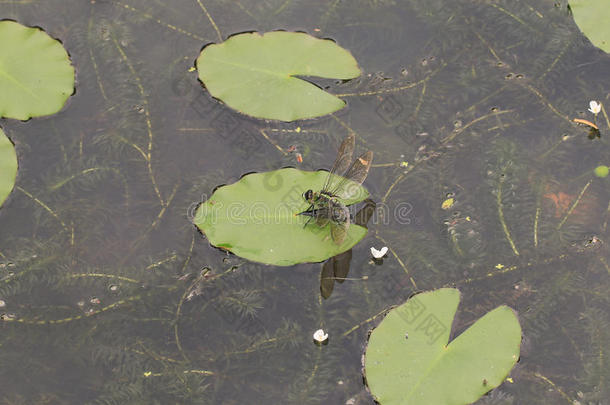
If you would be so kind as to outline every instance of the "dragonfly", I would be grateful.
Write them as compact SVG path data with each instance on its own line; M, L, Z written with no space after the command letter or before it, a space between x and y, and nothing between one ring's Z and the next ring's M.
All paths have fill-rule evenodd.
M345 239L351 222L349 210L342 200L349 198L351 193L366 179L373 159L373 151L367 151L352 162L355 145L355 136L351 134L344 139L339 148L337 156L321 190L316 192L309 188L303 195L304 199L310 204L308 209L300 214L310 217L304 226L305 228L313 218L319 227L323 227L330 223L331 238L337 245L341 245Z

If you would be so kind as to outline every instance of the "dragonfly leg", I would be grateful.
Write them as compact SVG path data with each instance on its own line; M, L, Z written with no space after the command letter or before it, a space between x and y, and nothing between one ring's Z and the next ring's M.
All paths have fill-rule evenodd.
M305 224L304 224L303 228L305 228L313 218L313 214L312 217L311 215ZM314 208L314 204L311 204L306 211L303 212L307 212L313 209Z

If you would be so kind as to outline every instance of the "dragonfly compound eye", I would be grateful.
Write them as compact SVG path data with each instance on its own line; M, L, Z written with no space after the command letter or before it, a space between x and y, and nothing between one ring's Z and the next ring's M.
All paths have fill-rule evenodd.
M305 200L310 201L313 199L313 190L310 189L305 192L304 195Z

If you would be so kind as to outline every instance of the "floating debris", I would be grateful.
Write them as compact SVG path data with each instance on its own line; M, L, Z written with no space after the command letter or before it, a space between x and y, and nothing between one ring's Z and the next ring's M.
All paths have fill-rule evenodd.
M442 202L441 207L443 210L447 210L451 208L455 204L455 200L453 197L449 197L451 198L448 198Z
M325 333L323 329L318 329L313 335L313 339L315 343L319 345L328 343L328 337L329 337L328 333Z
M590 121L583 119L575 118L574 117L573 122L584 125L588 126L596 130L600 130L599 129L597 126L597 125Z
M386 255L388 251L388 247L385 246L378 250L374 247L371 247L370 250L373 257L373 258L377 259L381 259L382 258Z
M608 166L602 165L600 165L594 169L594 173L597 177L604 178L608 176L610 170L609 170Z
M589 106L590 106L588 110L595 115L597 115L601 110L601 104L596 101L592 100L591 102L590 100Z

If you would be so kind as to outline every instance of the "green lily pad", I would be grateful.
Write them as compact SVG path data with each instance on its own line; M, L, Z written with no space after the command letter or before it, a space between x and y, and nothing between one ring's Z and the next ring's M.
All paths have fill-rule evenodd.
M17 158L13 144L4 133L0 128L0 208L13 189L15 182L18 167Z
M60 42L52 38L40 29L27 27L12 21L0 21L0 117L14 118L21 120L26 120L32 117L48 115L58 112L72 93L74 89L74 69L70 62L69 56Z
M459 290L451 288L443 288L415 295L405 303L391 310L377 328L371 333L365 355L365 374L370 391L381 405L435 404L458 405L473 403L485 393L502 383L519 358L521 337L521 329L514 311L505 305L491 311L478 320L448 345L452 324L460 298Z
M291 167L269 172L249 174L243 177L236 183L218 188L209 199L200 205L196 211L193 222L205 234L212 245L231 251L237 255L253 261L282 266L305 262L319 262L348 250L366 235L368 229L354 224L350 225L345 239L341 245L335 244L330 235L330 226L320 227L313 220L305 227L308 217L297 214L307 209L309 204L303 199L303 194L307 189L321 190L329 172L319 171L315 172L303 171ZM354 184L348 188L352 194L343 202L349 205L364 200L369 194L361 185Z
M606 52L610 52L610 24L607 23L610 21L610 3L602 0L570 0L569 4L573 14L575 21L579 28L592 43Z
M234 36L222 43L209 45L203 49L196 63L199 77L212 96L221 100L231 107L245 114L259 118L287 121L322 116L336 111L344 107L344 101L312 84L295 76L311 76L335 79L351 79L359 76L361 72L351 53L330 40L318 39L303 33L277 31L261 34L255 33L247 33Z

